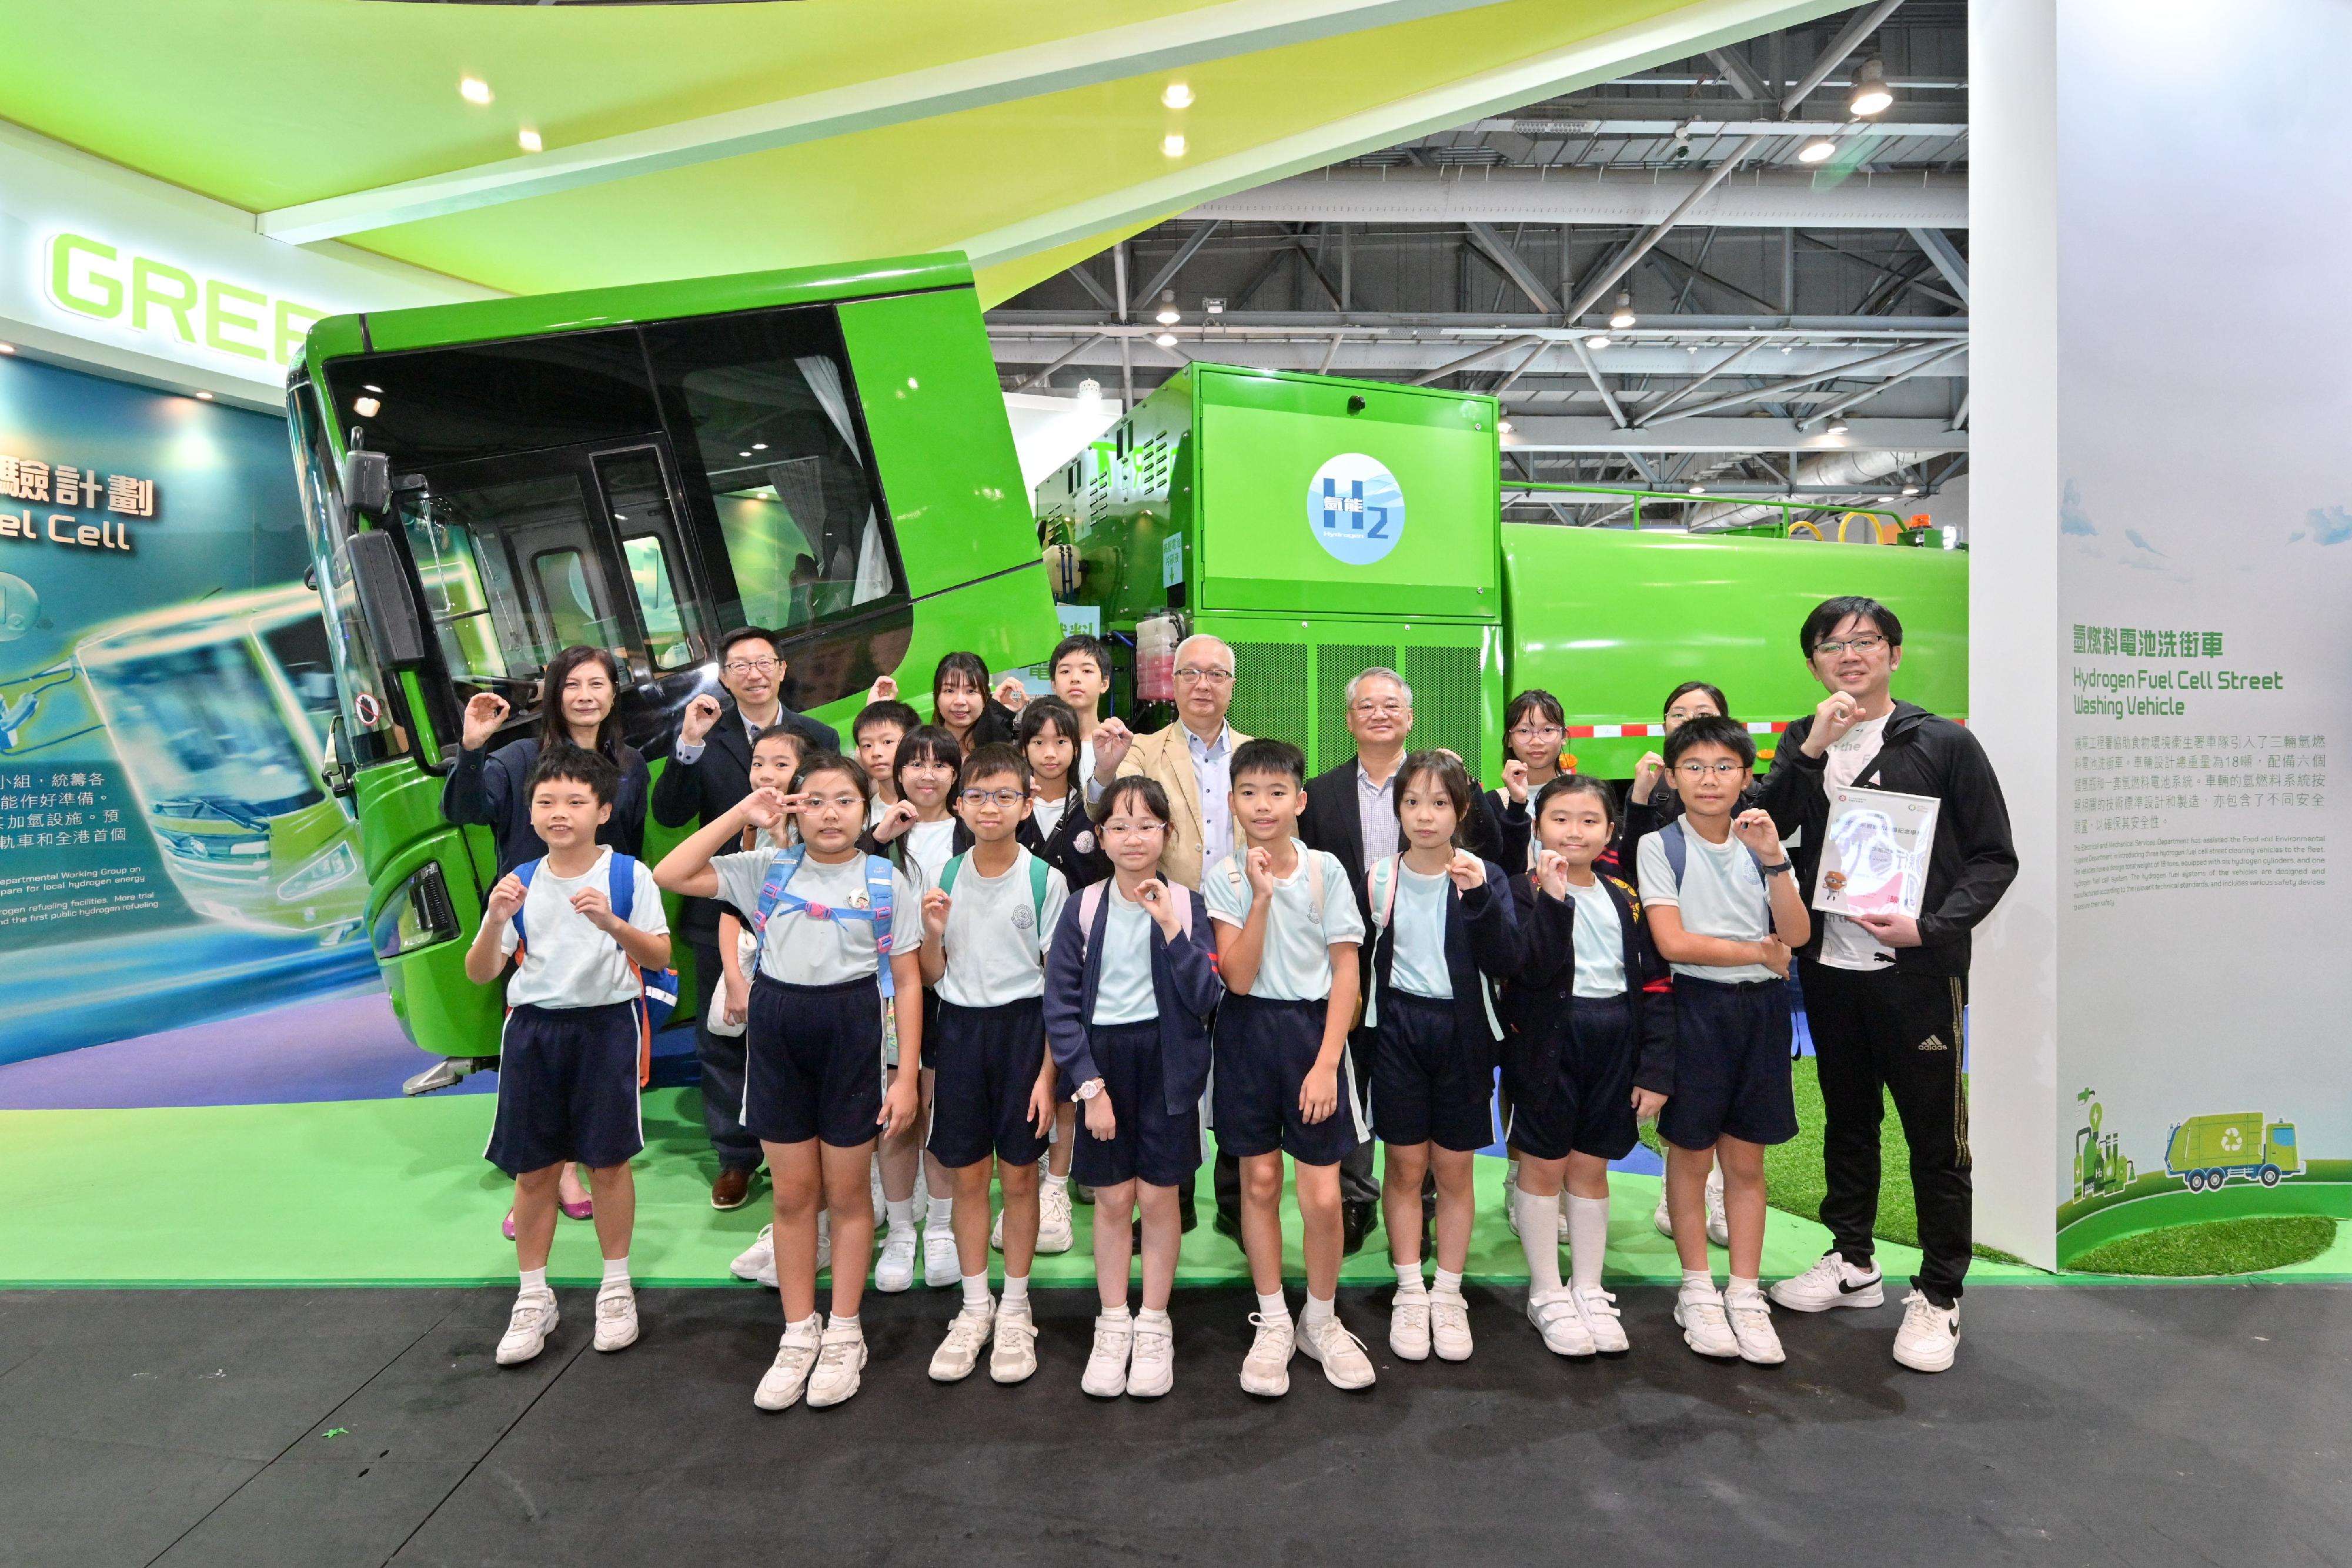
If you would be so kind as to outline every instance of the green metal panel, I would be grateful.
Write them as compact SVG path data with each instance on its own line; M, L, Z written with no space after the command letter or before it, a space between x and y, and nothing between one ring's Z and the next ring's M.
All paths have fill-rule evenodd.
M1302 746L1315 772L1332 767L1354 751L1345 723L1344 694L1346 682L1370 666L1396 668L1413 689L1415 721L1409 746L1450 747L1481 768L1499 756L1499 716L1503 699L1500 628L1441 621L1362 620L1341 616L1302 618L1212 612L1196 617L1195 628L1224 638L1235 650L1236 683L1229 721L1244 734L1285 739Z
M1129 631L1139 619L1164 610L1171 601L1167 571L1169 540L1176 541L1175 580L1189 583L1196 575L1192 563L1197 540L1192 528L1195 449L1192 442L1195 372L1189 370L1171 377L1108 433L1037 486L1034 500L1037 520L1054 537L1078 549L1085 577L1074 601L1101 608L1106 626Z
M1962 552L1506 523L1501 528L1507 616L1510 630L1509 689L1540 686L1558 695L1566 709L1578 770L1608 778L1630 778L1640 755L1657 747L1657 737L1599 737L1573 734L1578 727L1658 725L1667 691L1687 679L1707 680L1724 689L1736 718L1780 724L1813 711L1823 694L1802 657L1797 636L1804 616L1823 599L1846 593L1877 597L1903 620L1906 643L1895 695L1956 719L1968 716L1968 559ZM1758 737L1760 750L1772 749L1769 734Z

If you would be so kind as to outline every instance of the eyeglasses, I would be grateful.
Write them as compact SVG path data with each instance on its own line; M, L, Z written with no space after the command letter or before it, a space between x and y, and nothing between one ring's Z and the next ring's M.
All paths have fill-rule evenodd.
M964 804L975 808L991 803L1006 808L1016 807L1028 797L1019 789L1006 789L985 790L969 789L961 791L960 798Z
M1532 727L1524 725L1508 731L1512 737L1528 740L1551 740L1564 737L1566 731L1563 726L1550 725Z
M1353 703L1351 711L1364 716L1381 716L1402 717L1407 710L1402 703L1394 700L1383 701L1367 701Z
M1887 645L1887 641L1884 636L1860 636L1844 642L1828 641L1816 643L1814 651L1816 656L1838 657L1850 651L1856 653L1867 654Z
M1134 821L1113 820L1104 824L1104 832L1108 836L1129 838L1143 838L1165 831L1166 824L1154 820Z
M1720 759L1710 763L1703 760L1685 760L1676 765L1677 768L1685 777L1694 779L1702 779L1710 774L1719 778L1725 778L1746 770L1746 765L1728 759Z
M779 662L772 658L755 660L730 660L723 666L727 673L740 675L769 673L779 668Z
M1174 678L1178 681L1187 683L1206 683L1213 685L1230 684L1235 677L1232 670L1186 668L1177 669L1174 673Z

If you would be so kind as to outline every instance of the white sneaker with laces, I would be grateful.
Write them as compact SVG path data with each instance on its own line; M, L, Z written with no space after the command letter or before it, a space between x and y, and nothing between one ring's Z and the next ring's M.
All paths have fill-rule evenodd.
M962 1272L952 1230L947 1224L927 1224L923 1234L924 1278L927 1286L938 1289L960 1284Z
M1096 1320L1092 1347L1082 1377L1082 1392L1098 1398L1115 1398L1126 1391L1129 1381L1129 1364L1133 1340L1133 1325L1125 1310L1116 1312L1102 1312Z
M1279 1396L1286 1393L1289 1385L1288 1364L1296 1349L1296 1336L1292 1319L1286 1312L1271 1317L1253 1312L1249 1320L1256 1330L1253 1343L1244 1361L1240 1383L1245 1393L1267 1396Z
M1569 1359L1586 1359L1596 1354L1593 1338L1570 1291L1564 1290L1556 1293L1531 1294L1527 1306L1527 1317L1538 1328L1548 1351Z
M754 1402L759 1408L773 1411L786 1408L800 1401L820 1348L820 1320L814 1316L801 1323L789 1326L781 1337L779 1349L770 1369L764 1374L755 1392Z
M1678 1297L1674 1312L1675 1322L1684 1329L1686 1344L1698 1354L1717 1359L1738 1358L1741 1349L1728 1322L1722 1294L1710 1287L1703 1293L1686 1287Z
M999 1310L997 1313L990 1364L991 1379L1001 1385L1021 1383L1034 1374L1038 1366L1034 1344L1038 1333L1026 1303Z
M1894 1341L1894 1357L1899 1364L1918 1372L1934 1373L1948 1370L1954 1363L1960 1331L1958 1307L1940 1308L1916 1289L1903 1299L1906 1315Z
M1725 1295L1724 1307L1740 1359L1755 1364L1771 1365L1784 1363L1787 1357L1771 1322L1769 1301L1760 1290Z
M1388 1343L1392 1354L1402 1360L1425 1361L1431 1353L1431 1296L1425 1287L1410 1291L1399 1290L1393 1297Z
M1067 1182L1043 1181L1040 1192L1040 1222L1036 1250L1040 1255L1056 1255L1068 1252L1074 1245L1073 1206Z
M1864 1270L1848 1263L1838 1250L1828 1251L1803 1273L1774 1283L1768 1291L1773 1302L1786 1309L1807 1312L1816 1312L1841 1308L1876 1308L1884 1303L1883 1276L1874 1265Z
M914 1228L910 1226L903 1228L892 1228L886 1235L881 1252L874 1271L873 1281L876 1291L887 1293L902 1292L910 1289L913 1282L917 1237Z
M1348 1331L1335 1312L1318 1323L1303 1329L1297 1336L1303 1354L1322 1364L1327 1380L1335 1387L1354 1392L1372 1385L1376 1375L1362 1343Z
M1134 1322L1134 1345L1131 1364L1127 1375L1126 1392L1134 1398L1156 1398L1168 1393L1172 1386L1172 1325L1163 1313L1154 1321L1138 1317Z
M1729 1240L1723 1175L1719 1166L1710 1172L1706 1187L1706 1229L1709 1242L1717 1247L1728 1249Z
M513 1365L528 1362L542 1353L547 1339L558 1324L560 1316L552 1291L525 1291L518 1294L507 1328L496 1349L496 1364Z
M1598 1354L1613 1357L1626 1354L1630 1347L1622 1327L1615 1296L1597 1285L1570 1288Z
M929 1363L929 1375L933 1381L947 1383L961 1381L975 1369L982 1348L988 1343L994 1314L992 1307L966 1308L951 1318L945 1337Z
M629 1282L615 1281L601 1285L595 1302L595 1322L593 1339L593 1348L600 1352L616 1352L636 1342L640 1331L633 1288Z
M773 1244L773 1227L772 1223L762 1227L752 1243L734 1258L730 1266L730 1273L737 1278L772 1289L778 1286Z
M1467 1360L1474 1350L1465 1299L1456 1291L1449 1290L1433 1290L1429 1294L1430 1343L1440 1360L1457 1362Z
M1003 1239L1004 1218L1003 1209L998 1208L992 1224L990 1238L990 1245L992 1250L1000 1252L1003 1250Z
M807 1378L807 1401L814 1408L839 1405L858 1392L861 1373L867 1360L867 1350L860 1328L828 1325L820 1337L816 1363Z

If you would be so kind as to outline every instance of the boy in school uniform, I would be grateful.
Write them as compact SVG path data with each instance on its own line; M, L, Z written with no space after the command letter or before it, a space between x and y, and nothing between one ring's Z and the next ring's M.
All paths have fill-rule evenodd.
M1742 724L1718 716L1692 718L1667 737L1664 760L1685 808L1682 819L1643 840L1639 852L1641 893L1658 953L1672 966L1676 1040L1674 1092L1659 1112L1658 1132L1668 1146L1666 1189L1683 1282L1675 1314L1691 1348L1703 1355L1770 1364L1785 1360L1759 1279L1765 1219L1763 1150L1793 1138L1798 1129L1790 1078L1791 1021L1783 988L1792 951L1810 938L1810 920L1769 813L1738 805L1750 779L1756 750ZM1728 1289L1717 1292L1706 1249L1705 1189L1711 1155L1723 1172L1730 1251Z
M921 903L927 941L920 950L923 978L939 995L938 1021L930 1044L935 1080L929 1150L946 1168L955 1191L950 1220L961 1271L962 1303L929 1367L934 1381L956 1382L969 1375L993 1332L989 1372L999 1385L1024 1381L1035 1371L1034 1326L1027 1291L1040 1221L1038 1166L1055 1108L1055 1069L1046 1047L1043 1009L1045 956L1068 894L1060 874L1020 844L1015 834L1031 811L1029 768L1013 746L993 743L977 747L965 761L956 810L975 842L946 862ZM988 1275L991 1158L1003 1195L1004 1294L1001 1310L991 1298Z
M600 754L565 746L541 756L528 779L531 826L547 846L545 858L519 866L493 886L481 926L465 956L466 974L475 984L491 984L518 953L520 959L508 983L497 1111L486 1158L515 1181L514 1222L521 1289L495 1356L501 1366L527 1362L540 1354L558 1322L558 1306L546 1281L562 1170L573 1160L591 1170L597 1197L594 1221L604 1268L595 1307L594 1348L615 1352L636 1341L639 1329L627 1261L635 1205L630 1160L645 1146L638 1107L643 1048L640 969L667 967L671 946L659 891L646 867L596 843L596 830L610 817L619 779L613 763Z
M1244 1391L1272 1397L1287 1392L1289 1359L1297 1347L1322 1364L1328 1381L1344 1390L1369 1387L1376 1375L1364 1348L1336 1317L1335 1296L1344 1241L1338 1164L1366 1136L1346 1047L1360 985L1357 956L1365 925L1340 862L1328 852L1310 851L1294 836L1304 799L1304 754L1288 742L1251 739L1233 751L1229 800L1238 847L1204 873L1202 893L1216 931L1221 970L1228 993L1217 1020L1213 1045L1213 1119L1219 1143L1241 1166L1243 1239L1258 1300L1255 1337L1240 1375ZM1284 1154L1293 1159L1309 1298L1295 1328L1283 1295L1280 1200Z
M895 761L899 743L922 722L913 707L900 700L870 701L853 720L853 737L856 759L873 784L873 799L869 804L867 828L871 830L899 799L895 780Z
M1089 780L1095 777L1097 731L1102 727L1099 705L1109 690L1112 664L1108 646L1097 638L1083 632L1066 636L1053 649L1047 666L1055 695L1071 707L1078 725L1075 739L1078 754L1070 774L1075 780Z

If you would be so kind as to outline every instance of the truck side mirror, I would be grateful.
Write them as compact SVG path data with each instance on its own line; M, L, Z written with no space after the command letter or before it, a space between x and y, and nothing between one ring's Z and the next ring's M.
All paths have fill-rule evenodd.
M422 667L426 660L425 634L417 605L395 540L387 533L373 531L352 534L344 548L359 606L381 668L388 672Z
M392 487L388 454L355 448L345 455L341 468L341 487L346 505L352 511L381 517L389 507Z

